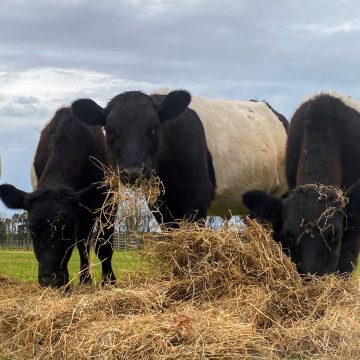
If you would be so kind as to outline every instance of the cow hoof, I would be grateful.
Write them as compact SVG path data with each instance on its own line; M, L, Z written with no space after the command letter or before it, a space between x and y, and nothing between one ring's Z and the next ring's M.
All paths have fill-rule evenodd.
M92 279L90 275L82 275L84 276L80 276L80 284L84 285L87 284L92 284Z
M107 286L112 286L116 284L116 278L114 274L112 273L105 276L104 276L101 282L101 285L102 287Z

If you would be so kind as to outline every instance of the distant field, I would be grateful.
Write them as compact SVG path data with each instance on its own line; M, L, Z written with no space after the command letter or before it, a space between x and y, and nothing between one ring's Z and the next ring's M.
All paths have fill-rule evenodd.
M14 251L16 250L6 251L0 250L0 274L4 274L25 282L37 282L37 269L38 265L35 257L33 251ZM134 272L140 269L143 263L140 257L139 252L135 251L115 251L113 257L113 269L118 279L126 272ZM68 265L70 279L78 277L79 267L79 255L77 251L74 251ZM93 251L91 257L92 271L94 279L98 282L101 280L101 266L100 262Z

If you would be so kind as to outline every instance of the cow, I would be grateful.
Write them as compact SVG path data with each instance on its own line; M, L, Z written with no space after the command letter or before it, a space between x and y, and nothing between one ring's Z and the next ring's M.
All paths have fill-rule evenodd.
M42 130L33 163L33 185L37 188L32 192L28 193L18 189L12 185L6 184L0 185L0 198L7 207L13 209L23 209L28 211L29 227L35 254L38 264L38 281L40 285L57 287L67 284L69 280L69 275L67 267L74 245L78 248L80 256L80 283L91 282L91 276L89 270L89 243L88 239L94 226L96 213L96 209L100 208L104 200L104 191L98 188L98 183L103 179L103 173L90 157L94 158L106 165L108 160L105 137L100 127L90 127L79 121L72 113L70 107L65 107L58 110L52 119ZM116 279L112 269L111 261L112 257L112 233L111 229L105 229L103 233L95 242L95 251L102 264L102 282L114 283Z
M342 274L350 274L356 265L360 244L360 153L359 143L360 135L360 104L345 96L335 92L315 94L301 104L292 117L289 130L285 164L286 176L289 187L289 194L283 199L278 199L258 189L247 192L243 196L244 203L258 219L272 223L274 239L282 244L284 251L290 255L301 274L311 274L322 275L338 272Z
M229 210L234 214L242 214L247 211L243 204L241 195L255 186L275 196L281 196L287 189L284 173L284 160L286 137L286 129L276 113L265 102L220 100L209 99L198 96L191 97L190 93L184 90L171 91L167 89L151 95L136 91L125 92L115 96L104 109L91 99L79 99L72 104L72 111L79 119L89 125L100 125L105 128L107 142L113 166L118 168L124 182L133 183L140 177L148 178L153 171L160 177L166 192L159 197L154 214L157 221L175 226L178 220L202 221L208 215L230 216Z

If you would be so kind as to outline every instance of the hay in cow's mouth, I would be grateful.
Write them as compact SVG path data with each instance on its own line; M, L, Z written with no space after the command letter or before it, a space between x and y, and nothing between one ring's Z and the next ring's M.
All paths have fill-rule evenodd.
M157 199L165 192L162 182L153 172L149 178L140 178L133 184L126 184L122 182L119 173L111 167L107 166L95 159L92 161L103 171L104 175L103 181L98 187L103 190L106 195L105 201L99 210L99 219L98 224L100 228L98 233L99 237L103 232L103 228L118 229L127 217L131 217L136 210L143 208L147 205L151 207L153 212L157 211ZM119 205L121 208L121 214L119 214Z
M293 264L272 239L268 231L254 221L248 220L246 228L240 232L230 226L217 231L189 224L182 225L180 229L166 231L161 242L155 235L145 238L146 271L121 279L116 288L105 289L81 287L65 292L54 289L42 289L35 285L7 282L1 284L0 301L0 355L14 359L33 358L37 359L70 358L83 359L96 358L119 359L198 359L202 358L221 359L300 359L360 358L360 312L360 289L358 280L332 275L321 277L310 276L304 281L298 274Z

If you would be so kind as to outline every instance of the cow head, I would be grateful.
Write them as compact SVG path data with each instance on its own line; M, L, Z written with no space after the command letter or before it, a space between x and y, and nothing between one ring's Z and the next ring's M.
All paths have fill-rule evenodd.
M290 193L288 197L284 199L274 198L261 191L253 190L243 194L244 203L257 218L271 222L273 226L275 240L281 243L285 251L289 253L301 274L312 274L321 275L336 272L339 261L342 237L347 227L352 221L360 216L360 202L356 199L360 197L360 183L350 188L347 192L345 197L341 194L340 190L330 186L307 185L298 187Z
M119 170L123 181L129 183L133 183L140 177L149 178L153 169L156 170L159 145L161 140L161 128L166 121L176 118L185 111L191 99L190 93L180 90L171 92L166 96L157 95L151 96L135 91L123 93L112 99L106 108L102 108L91 99L82 99L75 101L72 105L72 111L80 120L89 125L100 125L105 127L108 147L111 155L113 166Z
M67 267L76 239L76 234L79 218L80 211L91 211L82 209L83 199L87 199L90 193L94 192L94 187L90 187L78 192L64 186L40 188L32 193L26 193L9 184L0 185L0 198L7 207L13 209L23 209L28 211L29 224L29 228L33 243L35 255L39 265L38 274L38 280L40 285L47 286L62 286L69 282L69 275Z

